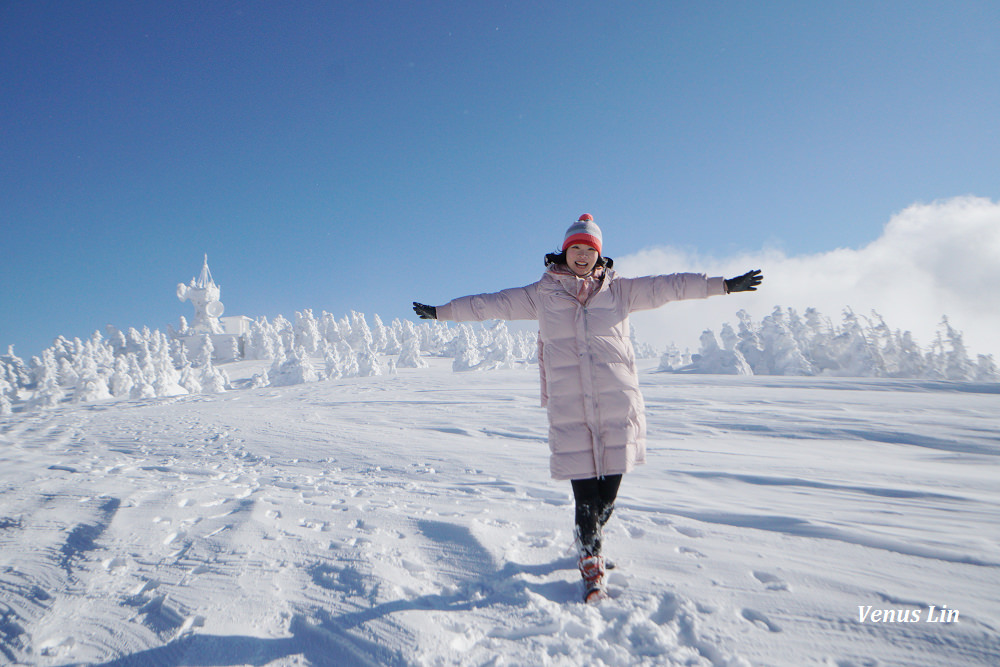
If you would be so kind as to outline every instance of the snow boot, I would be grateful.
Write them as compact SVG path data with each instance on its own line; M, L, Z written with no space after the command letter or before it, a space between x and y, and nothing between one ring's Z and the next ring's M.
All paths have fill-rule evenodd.
M606 573L604 559L599 555L581 556L578 565L584 584L584 602L593 603L608 597L606 589Z

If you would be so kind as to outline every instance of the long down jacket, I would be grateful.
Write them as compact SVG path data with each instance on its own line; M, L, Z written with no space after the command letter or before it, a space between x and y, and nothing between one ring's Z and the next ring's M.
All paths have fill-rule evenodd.
M599 280L578 278L563 267L550 267L537 283L493 293L461 297L437 308L438 319L457 321L479 321L491 319L538 321L542 403L548 409L551 476L556 479L585 479L628 472L645 461L645 425L644 402L639 389L635 357L630 338L629 312L659 307L671 301L725 294L724 279L689 273L621 279L609 268Z

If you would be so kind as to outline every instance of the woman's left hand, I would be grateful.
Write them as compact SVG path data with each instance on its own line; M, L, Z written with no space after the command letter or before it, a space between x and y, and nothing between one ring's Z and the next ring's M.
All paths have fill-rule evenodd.
M762 274L761 270L753 270L734 278L724 280L727 293L747 291L755 291L762 281Z

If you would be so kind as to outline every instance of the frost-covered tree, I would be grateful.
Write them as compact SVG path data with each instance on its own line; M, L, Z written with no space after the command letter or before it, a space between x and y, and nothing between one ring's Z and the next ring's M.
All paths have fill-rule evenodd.
M77 385L79 377L73 365L67 357L62 357L57 362L57 373L58 383L65 388L71 388Z
M518 331L515 336L515 357L531 364L536 364L538 361L538 356L539 339L537 333L525 331Z
M337 345L332 344L328 341L324 340L322 348L324 363L325 374L324 375L326 379L335 379L340 378L342 373L341 368L341 361L339 351Z
M403 344L402 349L396 362L396 366L400 368L425 368L429 365L420 352L418 339L414 336L406 339Z
M202 393L224 393L227 389L230 383L228 375L225 371L220 369L209 363L200 369L198 379L202 386Z
M115 327L111 325L107 325L105 329L106 335L106 339L111 349L112 356L117 357L124 355L127 351L127 340L125 334Z
M766 362L762 344L751 317L744 309L737 312L738 323L738 341L735 348L740 352L755 374L768 374L770 370Z
M846 309L843 316L844 322L838 333L829 343L837 363L837 368L829 370L829 374L850 377L876 377L884 375L884 365L877 350L869 340L858 316L851 309Z
M350 333L347 337L348 342L355 352L360 353L367 349L372 347L373 341L372 331L368 325L364 314L355 311L351 311L351 315Z
M29 404L32 409L43 409L57 407L65 398L65 392L54 376L46 376L37 384L37 388L33 394Z
M376 354L372 347L368 346L357 353L357 357L358 377L369 377L380 376L384 374L382 367Z
M169 341L165 335L157 333L153 337L155 343L151 352L151 359L154 372L152 383L156 396L163 397L182 395L189 392L180 382L180 372L175 368L170 351Z
M481 370L505 369L514 368L517 360L514 354L514 339L510 334L504 321L498 321L489 330L489 336L484 336L484 343L481 347L481 361L479 362Z
M973 380L977 382L994 382L1000 379L1000 370L994 360L992 355L983 355L978 355Z
M400 341L398 329L393 327L386 327L386 341L385 346L382 352L387 355L399 355L402 351L402 345Z
M706 330L701 334L699 354L693 356L690 365L677 369L683 372L738 375L752 375L753 371L740 352L733 345L733 349L725 349L720 346L713 331Z
M648 359L655 358L658 356L655 349L652 345L641 341L637 335L635 327L630 322L630 338L635 356L636 359Z
M65 392L59 381L59 372L55 346L43 351L41 359L33 356L32 361L35 390L29 401L29 406L34 409L43 409L55 407L65 399Z
M204 333L198 339L198 345L197 349L194 353L192 362L195 367L202 368L211 365L215 350L214 343L210 334Z
M129 371L130 364L126 355L116 357L114 364L114 369L109 382L110 393L116 398L126 398L130 396L134 381Z
M447 357L455 358L464 353L471 351L475 351L478 357L478 349L480 345L480 340L472 326L467 323L461 323L452 330L448 330L448 335L441 335L448 340L439 351L441 355Z
M337 346L341 361L341 377L348 378L359 376L359 364L357 356L352 347L345 341L341 341Z
M86 354L79 361L76 384L73 390L73 401L78 403L83 402L92 402L106 400L112 398L107 380L99 370L93 354Z
M418 349L422 349L421 336L413 322L409 321L404 321L394 320L394 326L397 330L397 336L400 342L401 353L405 349L409 341L415 341Z
M814 375L814 370L812 366L802 353L789 325L784 311L778 306L771 314L763 319L760 330L759 339L763 348L763 360L768 373L774 375Z
M254 374L251 379L250 388L257 389L269 386L270 382L269 375L267 370L264 370L259 373Z
M381 353L386 354L397 354L398 350L392 351L388 350L389 340L389 331L377 313L373 317L373 323L371 327L372 341L372 350L377 354Z
M295 312L294 339L294 344L295 348L303 348L307 354L314 354L319 350L321 341L323 340L319 327L319 323L313 315L311 310L306 309L301 312Z
M319 327L320 333L324 340L334 346L345 339L341 332L337 319L329 313L323 311L320 318Z
M943 339L945 343L941 352L942 356L939 366L945 378L954 381L971 381L975 376L975 368L968 356L961 332L955 330L950 324L947 317L944 317L940 325L943 330Z
M271 360L275 357L277 348L281 345L280 340L266 317L261 317L251 323L246 339L244 354L246 359L257 360Z
M679 368L683 365L681 361L681 355L679 350L676 345L670 344L661 356L658 370L663 371L671 371Z
M137 354L130 352L127 356L129 363L129 374L133 381L130 392L130 397L134 399L140 399L155 398L156 394L152 383L153 375L152 371L148 372L144 367Z
M906 378L920 378L928 376L928 368L925 356L918 344L914 341L911 332L907 331L896 335L896 373L895 377Z
M201 382L201 374L200 369L195 369L188 363L180 368L179 375L178 384L190 394L200 394L203 390L203 386Z
M458 327L459 332L452 346L449 346L453 352L454 361L452 365L453 371L460 372L479 369L482 359L478 344L478 340L470 325L463 324Z
M9 345L6 354L0 357L0 376L10 384L14 391L23 388L30 388L32 381L28 366L15 354L13 345Z
M277 354L278 347L287 355L290 351L294 349L294 327L288 320L281 315L277 315L274 319L271 326L273 334L275 338L275 354Z

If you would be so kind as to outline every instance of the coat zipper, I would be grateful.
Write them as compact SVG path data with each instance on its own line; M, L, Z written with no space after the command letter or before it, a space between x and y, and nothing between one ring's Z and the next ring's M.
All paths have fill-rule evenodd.
M597 478L604 478L603 452L604 448L601 439L600 421L594 373L594 367L589 336L589 320L587 306L583 305L584 337L585 350L590 378L590 397L594 426L588 425L592 432L592 449L596 475Z

